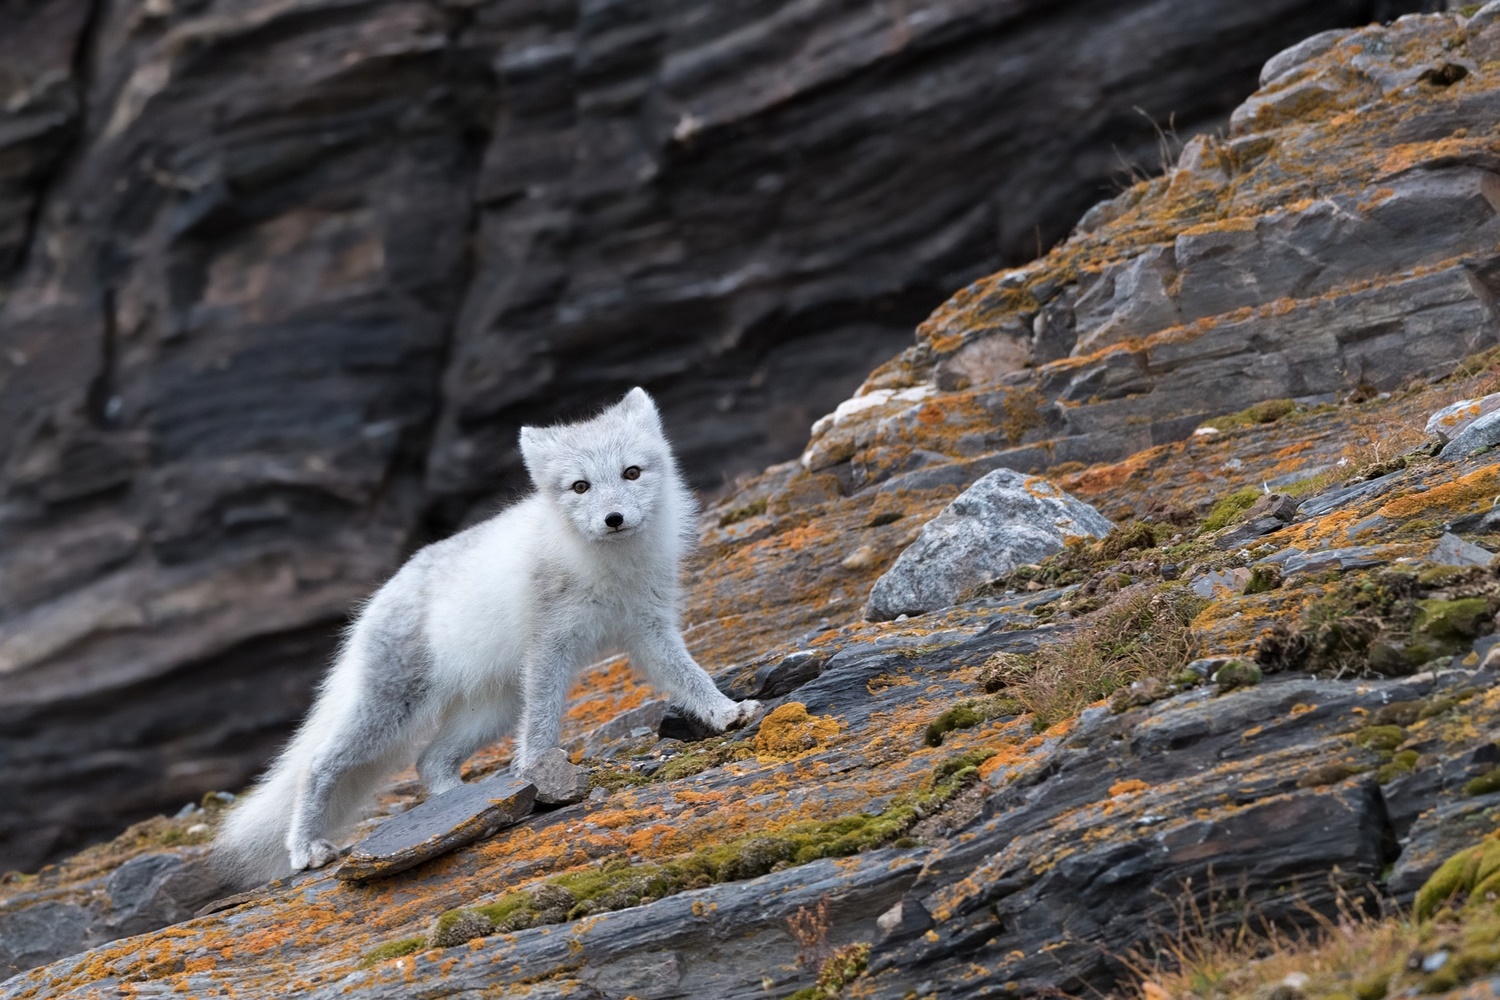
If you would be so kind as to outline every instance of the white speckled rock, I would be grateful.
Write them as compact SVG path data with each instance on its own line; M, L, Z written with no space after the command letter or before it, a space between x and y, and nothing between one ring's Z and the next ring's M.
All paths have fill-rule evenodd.
M1093 507L1069 495L1045 479L1002 468L983 476L923 528L922 532L872 588L865 616L871 620L888 620L902 614L917 614L951 605L968 590L1062 549L1067 537L1103 537L1114 526Z
M1456 460L1465 458L1482 449L1493 448L1500 444L1500 411L1487 414L1472 422L1453 438L1442 450L1440 457L1446 460Z
M1467 399L1458 401L1435 412L1430 416L1424 429L1427 434L1438 436L1445 444L1452 440L1478 419L1500 409L1500 393L1493 393L1478 399Z

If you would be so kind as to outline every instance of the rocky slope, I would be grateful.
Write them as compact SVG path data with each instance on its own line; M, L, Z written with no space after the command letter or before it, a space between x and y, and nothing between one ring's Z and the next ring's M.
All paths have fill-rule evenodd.
M53 0L0 11L0 707L0 799L24 805L0 818L0 865L30 866L210 785L239 785L301 710L345 612L416 542L483 512L517 482L517 424L576 412L639 382L659 395L695 479L706 485L797 452L812 421L909 340L911 327L955 287L1056 239L1128 163L1157 162L1150 115L1188 134L1221 124L1269 54L1314 31L1420 7L1420 0L1277 0L1252 6L1171 2L971 2L713 4L468 0Z
M729 691L777 706L755 730L695 741L618 661L603 665L576 691L567 723L571 751L593 770L594 793L402 873L360 884L323 871L260 888L184 920L213 893L200 864L217 806L150 823L62 865L0 885L0 960L27 970L0 986L4 997L305 993L314 996L752 997L974 997L1115 989L1172 949L1184 912L1233 929L1245 915L1285 926L1414 900L1443 941L1487 928L1460 897L1485 898L1477 863L1428 882L1448 857L1495 831L1500 800L1500 685L1495 668L1500 420L1500 329L1493 314L1500 2L1472 15L1433 15L1311 40L1272 61L1226 137L1190 144L1177 168L1090 212L1076 234L1038 262L972 284L922 325L918 341L819 426L801 459L755 477L708 511L689 592L688 641ZM963 561L941 547L902 568L899 558L945 510L1014 510L1063 489L1116 526L1010 568ZM1488 982L1499 956L1482 943L1450 947L1421 982L1429 956L1342 994L1374 1000L1416 985L1436 993ZM877 581L912 565L957 582L955 603L889 619L868 601ZM390 787L369 827L419 801L410 776ZM471 778L505 766L503 746L470 762Z

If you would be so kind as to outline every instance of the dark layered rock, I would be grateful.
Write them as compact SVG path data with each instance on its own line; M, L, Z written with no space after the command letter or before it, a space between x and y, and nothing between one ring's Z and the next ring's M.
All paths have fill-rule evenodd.
M1405 860L1397 898L1404 904L1445 857L1427 849L1408 861L1401 846L1413 834L1412 819L1439 804L1449 810L1468 799L1460 790L1467 780L1492 769L1492 754L1481 748L1429 766L1415 795L1400 783L1385 786L1352 753L1362 721L1386 705L1441 698L1473 682L1469 676L1451 675L1365 689L1338 682L1282 682L1216 698L1206 695L1170 710L1111 717L1103 710L1092 711L1047 762L1027 772L1004 772L991 783L1010 785L985 802L986 820L931 855L902 904L900 925L877 944L873 959L878 997L897 997L924 980L945 983L942 997L981 997L1060 990L1108 989L1132 952L1148 950L1178 925L1185 895L1203 901L1209 931L1240 919L1217 909L1230 901L1281 927L1302 925L1381 884L1385 866ZM965 967L985 969L984 975L956 976Z
M1221 124L1268 55L1306 35L1417 5L1282 0L1256 6L1075 2L803 5L425 3L412 0L264 3L62 0L8 7L0 18L0 800L0 868L29 866L210 786L240 786L301 710L346 611L417 541L473 515L520 481L512 443L518 422L572 413L637 382L657 392L695 480L705 484L797 451L809 424L908 339L910 327L954 287L1058 238L1125 162L1155 163L1155 134L1135 106L1186 134ZM1438 281L1458 317L1473 318L1456 285Z
M1470 127L1500 109L1486 69L1493 22L1405 18L1388 28L1326 33L1268 63L1260 90L1233 114L1228 134L1191 139L1172 170L1090 210L1067 241L1034 264L978 281L955 296L921 327L917 345L875 373L838 419L816 428L802 464L857 488L883 480L912 463L984 459L1026 472L1069 462L1117 461L1144 448L1183 440L1207 419L1278 399L1326 402L1387 392L1451 372L1461 359L1500 342L1495 300L1500 286L1500 177L1492 149Z

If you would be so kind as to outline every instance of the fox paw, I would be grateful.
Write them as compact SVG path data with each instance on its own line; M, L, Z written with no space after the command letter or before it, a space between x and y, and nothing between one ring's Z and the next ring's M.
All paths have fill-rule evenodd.
M730 702L720 708L711 710L708 722L719 731L741 728L757 720L765 711L760 701L746 699L740 702Z
M290 862L294 870L304 870L322 868L338 858L339 850L327 840L315 839L292 849L290 853Z

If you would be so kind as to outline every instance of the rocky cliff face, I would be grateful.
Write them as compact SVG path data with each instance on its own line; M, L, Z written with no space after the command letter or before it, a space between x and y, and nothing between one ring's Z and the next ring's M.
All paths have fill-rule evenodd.
M1488 988L1495 967L1480 853L1458 854L1494 830L1500 795L1495 635L1500 356L1494 301L1500 2L1466 16L1442 14L1313 38L1273 60L1225 137L1191 143L1174 170L1092 210L1072 236L1039 262L973 282L921 326L918 341L818 424L800 460L771 468L707 511L688 592L688 642L730 693L770 700L775 710L751 731L697 740L617 661L603 665L576 691L568 716L569 749L593 770L594 793L391 877L356 884L324 871L259 888L184 920L213 893L200 862L219 805L152 821L59 866L0 885L0 959L23 973L0 986L6 997L234 994L628 996L970 997L1112 990L1170 957L1183 913L1232 929L1243 912L1282 926L1416 901L1428 947L1281 984L1275 1000ZM1034 510L1064 491L1077 532L1020 565L985 564L935 544L903 562L900 554L974 511ZM878 580L928 569L942 587L912 587L922 604L888 621L869 601ZM370 823L424 806L407 775L389 788ZM470 761L471 779L506 766L503 746Z

